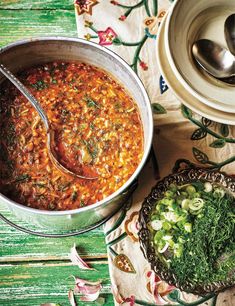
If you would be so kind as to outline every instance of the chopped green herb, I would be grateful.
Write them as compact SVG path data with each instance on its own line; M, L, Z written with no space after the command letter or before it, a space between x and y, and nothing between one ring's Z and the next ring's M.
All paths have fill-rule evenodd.
M82 199L80 202L80 207L84 207L85 205L85 203Z
M51 202L48 204L48 208L51 210L55 210L56 208L56 207L55 203Z
M80 129L84 130L85 129L87 128L87 124L85 123L81 123L80 125Z
M205 198L205 204L201 215L195 219L192 232L184 246L184 250L182 256L178 258L173 258L171 266L181 283L185 282L189 277L192 282L214 282L227 279L230 272L235 269L235 261L231 259L235 251L235 208L233 200L227 193L223 198L216 197L211 194ZM229 254L225 261L224 254Z
M90 126L90 127L92 130L96 127L95 126L91 121Z
M171 185L164 194L163 198L157 201L156 206L153 210L150 219L150 224L153 242L156 248L159 258L166 262L176 276L179 283L184 284L189 281L194 284L203 284L220 281L224 281L234 274L235 268L235 207L234 198L219 186L215 186L207 182L202 182L199 181L179 186Z
M121 104L122 103L118 102L114 104L114 107L117 111L118 110L121 108Z
M46 184L39 183L35 183L32 185L40 188L45 188L46 186Z
M36 194L35 197L40 201L45 199L46 198L44 194Z
M93 100L93 99L87 96L85 96L84 99L86 102L88 107L100 108L100 107L97 103L97 102Z
M71 182L66 182L66 183L59 185L58 188L59 191L64 191L69 188L69 187L71 184Z
M71 194L71 198L73 202L77 200L78 195L77 191L73 191L72 196Z
M65 109L62 109L61 114L62 116L66 116L70 115L70 111Z
M90 140L86 141L88 140L83 140L83 142L87 149L89 154L90 154L93 160L97 157L98 153L98 148L96 146L96 141L91 139Z
M32 87L38 90L42 90L48 87L48 86L44 81L40 80L39 81L35 82L37 83L31 84L31 88Z
M14 181L15 182L20 182L29 180L31 177L31 176L27 174L23 174L18 176L17 176Z

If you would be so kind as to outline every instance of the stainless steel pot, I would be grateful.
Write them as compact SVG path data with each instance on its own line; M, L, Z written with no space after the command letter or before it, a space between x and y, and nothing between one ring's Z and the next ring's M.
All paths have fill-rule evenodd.
M30 208L17 203L0 194L0 205L5 205L19 218L25 220L29 224L35 224L40 230L47 229L55 230L60 233L61 231L65 232L72 231L81 232L101 222L109 216L116 212L126 201L133 191L135 182L138 175L145 163L149 153L151 145L153 132L153 124L151 107L150 102L143 85L140 80L126 62L113 52L97 44L80 39L60 37L43 37L27 40L19 41L0 49L0 61L8 67L14 73L28 68L34 65L58 60L69 61L74 61L79 60L99 67L105 70L113 76L124 85L136 102L139 108L144 129L144 154L140 164L132 176L121 188L111 195L101 201L87 207L66 211L46 211ZM0 83L4 80L4 76L0 76Z

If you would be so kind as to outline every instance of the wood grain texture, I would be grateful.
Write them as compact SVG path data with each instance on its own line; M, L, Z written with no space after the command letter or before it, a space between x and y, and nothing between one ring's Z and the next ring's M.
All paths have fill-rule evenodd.
M114 305L113 301L113 297L110 291L110 282L108 269L106 247L102 227L76 237L54 239L37 237L20 232L0 221L0 305L9 306L38 306L44 303L58 303L62 306L70 305L67 296L69 289L74 287L74 282L70 275L75 275L90 280L102 279L103 288L101 296L105 298L105 305L109 306ZM19 39L28 38L38 36L48 36L53 35L77 37L73 0L0 0L0 47ZM82 271L77 266L73 266L68 259L68 253L75 242L80 255L84 258L92 260L90 264L98 271ZM0 203L0 211L5 216L16 222L18 225L27 226L23 221L19 221L7 210ZM77 296L78 305L96 305L96 303L86 303L80 302Z
M39 263L35 263L19 264L15 265L9 264L0 265L0 305L19 306L31 305L36 306L48 302L60 303L64 306L69 304L67 296L69 289L74 289L74 280L71 275L90 280L102 280L102 287L101 296L106 299L105 305L113 305L112 296L110 293L110 285L107 262L100 261L95 263L93 266L97 271L87 271L81 270L77 267L65 262ZM79 301L79 296L77 296L78 305L95 305L95 303L83 303Z
M63 260L68 259L68 254L72 245L76 244L79 253L84 259L107 258L104 236L102 229L102 227L78 236L66 238L44 238L26 234L16 230L0 221L0 263L3 262L29 261L50 260Z
M105 242L103 233L101 229L94 230L75 237L63 238L44 238L26 234L18 231L5 224L1 220L0 225L0 262L8 262L25 261L61 260L68 259L68 252L75 242L79 253L84 259L103 258L107 258Z
M24 38L28 38L38 36L77 36L76 28L76 24L74 10L8 10L0 10L0 47L8 43Z
M23 9L27 10L40 9L48 9L52 10L59 9L73 9L73 0L46 0L48 1L42 0L20 0L22 1L16 0L0 0L0 9L10 9L14 10Z

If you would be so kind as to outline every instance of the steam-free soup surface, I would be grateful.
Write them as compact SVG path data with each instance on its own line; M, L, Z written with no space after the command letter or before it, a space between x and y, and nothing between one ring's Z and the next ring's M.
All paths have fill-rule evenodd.
M75 178L64 174L51 163L46 146L46 132L40 118L32 106L19 92L13 85L6 81L1 85L0 94L0 191L8 197L17 202L34 208L50 210L64 210L73 209L89 205L105 198L120 188L133 174L141 160L143 153L143 134L142 125L137 105L120 84L105 72L93 66L79 62L73 63L53 62L22 72L19 77L38 100L47 114L52 128L55 132L56 150L60 162L73 171L82 175L97 177L97 180L87 180Z

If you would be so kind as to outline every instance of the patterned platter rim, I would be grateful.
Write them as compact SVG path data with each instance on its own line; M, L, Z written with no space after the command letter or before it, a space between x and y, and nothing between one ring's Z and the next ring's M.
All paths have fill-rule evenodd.
M215 170L211 170L200 168L196 168L192 169L186 169L176 173L168 175L157 183L152 189L150 193L144 201L139 213L139 232L138 232L140 243L140 247L145 257L150 264L153 271L163 280L169 284L175 286L181 290L187 292L202 295L209 293L222 291L235 285L235 280L229 279L225 281L209 283L210 284L194 284L187 282L183 285L178 282L175 274L166 267L160 260L155 251L153 244L151 243L150 234L148 227L148 223L150 220L150 215L153 205L162 197L164 192L168 189L171 183L180 184L184 184L198 180L207 181L220 186L224 188L235 196L235 179L225 173Z

